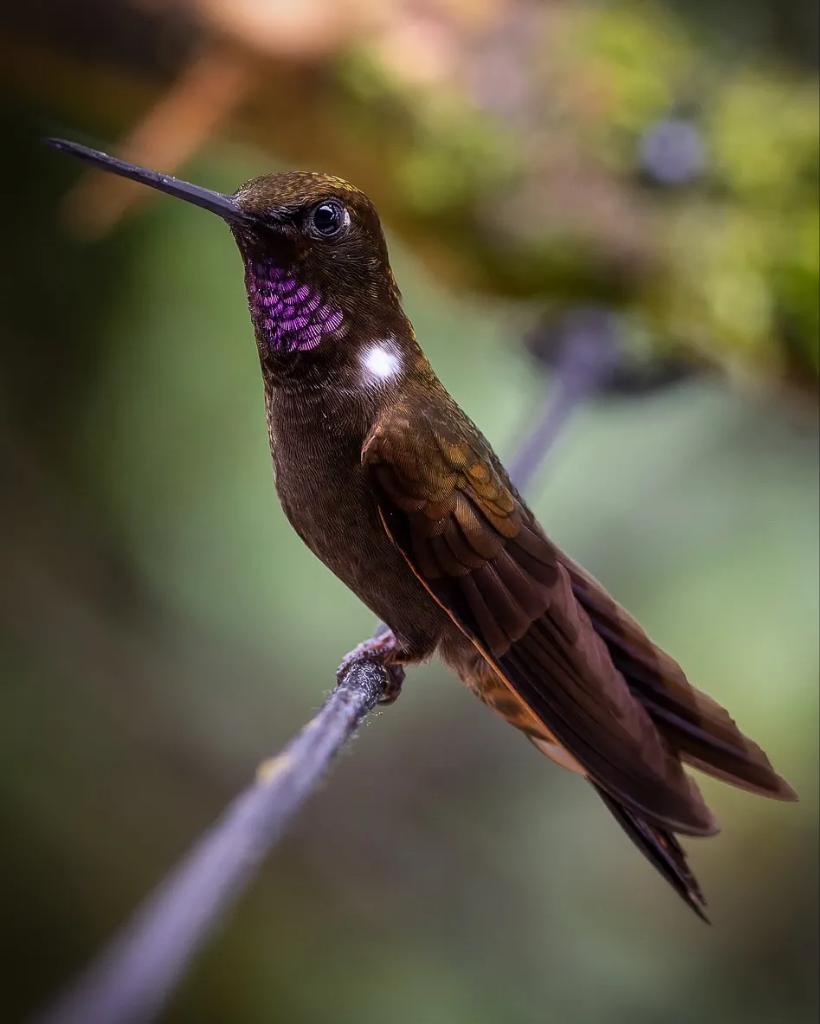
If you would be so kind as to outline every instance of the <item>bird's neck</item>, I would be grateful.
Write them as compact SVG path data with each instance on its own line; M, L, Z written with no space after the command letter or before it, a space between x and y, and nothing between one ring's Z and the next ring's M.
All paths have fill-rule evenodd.
M342 337L349 328L344 312L339 305L325 298L317 287L301 278L298 267L285 267L272 256L259 256L245 261L245 280L250 314L260 351L264 353L294 354L308 352L318 348L324 341Z
M403 402L416 389L430 390L440 386L430 365L415 340L411 325L403 318L391 324L381 323L369 330L355 329L339 342L330 342L307 352L260 352L271 444L275 447L294 442L300 446L330 449L340 446L357 451L384 412Z
M384 407L396 401L415 379L432 376L432 370L416 342L412 326L404 314L394 279L390 270L341 290L332 281L313 277L306 265L287 258L286 254L244 248L243 253L248 304L260 358L266 394L269 421L278 424L277 431L293 430L297 435L346 432L357 434L370 428Z

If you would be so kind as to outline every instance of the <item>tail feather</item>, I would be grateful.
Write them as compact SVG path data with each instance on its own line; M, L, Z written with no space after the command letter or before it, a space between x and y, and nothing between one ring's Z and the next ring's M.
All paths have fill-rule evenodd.
M606 593L593 577L567 559L575 596L588 614L596 631L606 644L613 663L625 679L634 696L645 708L664 737L687 763L728 783L764 796L784 800L797 800L794 790L773 768L763 750L740 730L729 714L717 702L690 684L677 662L654 644L634 619Z
M635 845L699 918L708 924L709 920L704 911L706 902L699 884L687 864L685 853L673 833L652 825L612 797L602 789L593 783L599 795L615 818Z

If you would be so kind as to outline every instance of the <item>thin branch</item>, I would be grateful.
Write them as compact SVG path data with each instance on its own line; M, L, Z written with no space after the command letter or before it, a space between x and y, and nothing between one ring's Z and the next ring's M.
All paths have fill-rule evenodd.
M511 478L520 492L528 490L539 470L574 412L608 384L622 359L616 331L610 314L596 309L577 309L564 318L559 331L558 352L550 358L554 365L552 385L545 396L541 409L508 467Z
M388 682L386 670L374 662L357 661L348 667L322 708L280 754L261 766L254 784L237 798L144 905L99 960L61 1002L39 1019L38 1024L140 1024L155 1019L191 960L217 922L243 892L295 811L299 808L339 749L351 738L361 721L383 696Z
M359 724L381 699L390 696L390 681L384 668L372 661L354 658L341 673L336 687L321 709L279 755L262 765L253 784L235 799L220 818L147 901L72 990L36 1021L40 1024L147 1024L159 1014L195 954L256 874L258 868L337 753L354 734ZM512 462L514 480L521 489L530 482L571 413L605 382L612 357L606 343L592 350L590 332L568 332L544 409Z

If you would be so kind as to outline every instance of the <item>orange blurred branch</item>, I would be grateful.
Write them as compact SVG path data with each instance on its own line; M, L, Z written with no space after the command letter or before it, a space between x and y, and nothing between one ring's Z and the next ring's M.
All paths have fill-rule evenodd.
M117 155L135 163L163 168L171 173L199 150L253 90L259 79L256 60L223 39L209 42L184 69L171 87L150 110L117 149ZM71 229L81 236L97 238L108 232L128 210L145 199L148 194L128 181L90 170L67 195L63 205L63 217Z

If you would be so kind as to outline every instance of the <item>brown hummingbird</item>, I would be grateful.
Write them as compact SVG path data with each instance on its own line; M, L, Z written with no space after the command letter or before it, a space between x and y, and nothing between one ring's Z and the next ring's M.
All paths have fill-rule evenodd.
M228 223L243 258L250 315L261 362L268 429L278 493L287 518L304 542L389 628L355 652L383 663L399 686L404 667L438 654L477 697L521 731L548 757L590 782L631 839L694 911L703 917L704 898L675 834L707 836L718 832L716 821L684 764L750 791L776 799L795 800L795 792L773 769L763 751L740 731L724 708L690 684L679 665L656 645L599 582L563 553L546 535L485 438L444 388L424 355L403 309L376 209L365 195L342 179L317 173L281 173L257 177L227 196L131 164L72 142L51 140L55 148L214 212Z

